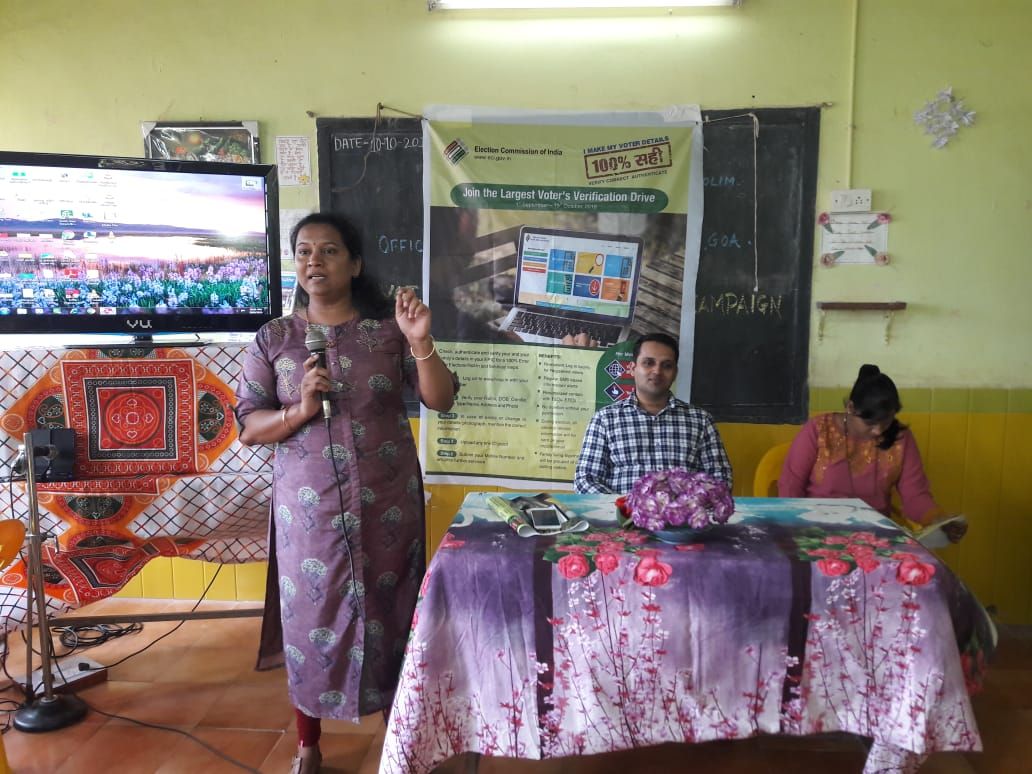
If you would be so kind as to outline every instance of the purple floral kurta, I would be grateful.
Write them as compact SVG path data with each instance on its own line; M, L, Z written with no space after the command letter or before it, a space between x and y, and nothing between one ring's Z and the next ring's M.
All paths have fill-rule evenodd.
M328 430L320 414L275 447L269 578L259 666L286 662L289 695L294 705L311 716L352 720L391 705L419 586L424 570L424 499L416 448L402 398L402 379L416 386L416 368L395 320L357 319L339 326L317 326L328 336L327 365L333 383L333 417ZM281 408L299 402L308 322L294 315L273 320L259 331L246 356L238 392L237 414L241 421L253 410Z

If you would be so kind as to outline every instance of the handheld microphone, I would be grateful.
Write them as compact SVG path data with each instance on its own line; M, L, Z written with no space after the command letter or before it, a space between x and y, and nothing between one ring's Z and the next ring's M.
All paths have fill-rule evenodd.
M309 353L317 356L317 367L327 368L326 352L328 341L325 334L319 328L309 327L306 332L305 345ZM323 419L328 424L332 415L332 409L329 396L326 392L319 392L320 401L321 399Z

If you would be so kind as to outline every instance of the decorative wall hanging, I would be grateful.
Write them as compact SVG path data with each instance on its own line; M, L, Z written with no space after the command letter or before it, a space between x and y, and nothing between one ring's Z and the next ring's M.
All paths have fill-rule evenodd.
M976 113L966 109L964 102L953 95L952 87L947 87L938 93L935 99L926 103L924 107L913 115L916 125L923 127L925 133L934 137L932 148L943 148L958 131L960 127L973 125Z
M178 556L220 562L256 561L267 558L266 537L272 471L269 448L245 447L239 442L233 410L235 398L231 385L238 379L245 348L239 345L211 345L183 350L172 348L48 350L8 350L0 354L0 460L11 460L27 429L70 427L76 435L75 479L38 485L40 528L57 539L43 544L44 594L49 617L115 594L153 558ZM18 559L0 573L0 636L24 623L27 574L24 560ZM0 498L16 516L27 512L27 495L23 484L15 482Z

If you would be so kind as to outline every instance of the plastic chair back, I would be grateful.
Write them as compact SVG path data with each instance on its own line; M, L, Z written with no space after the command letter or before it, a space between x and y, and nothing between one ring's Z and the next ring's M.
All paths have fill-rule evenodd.
M791 442L785 442L769 449L760 460L755 473L752 493L754 497L778 497L777 484L784 461L791 446Z
M7 519L0 522L0 571L17 557L25 538L25 526L19 519Z

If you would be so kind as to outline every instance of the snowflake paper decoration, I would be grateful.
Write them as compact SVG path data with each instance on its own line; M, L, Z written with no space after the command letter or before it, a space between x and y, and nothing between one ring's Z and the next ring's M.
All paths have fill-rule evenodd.
M916 125L924 127L925 134L931 135L935 138L932 144L934 148L943 148L958 131L961 126L971 126L974 122L975 112L966 110L963 100L959 100L953 95L952 87L947 87L938 93L935 99L926 103L924 107L913 115Z

